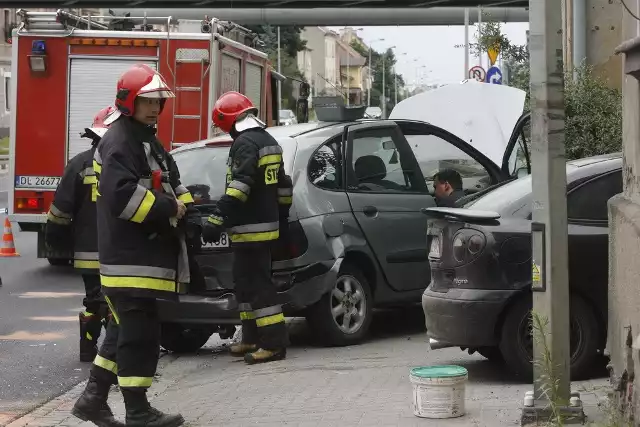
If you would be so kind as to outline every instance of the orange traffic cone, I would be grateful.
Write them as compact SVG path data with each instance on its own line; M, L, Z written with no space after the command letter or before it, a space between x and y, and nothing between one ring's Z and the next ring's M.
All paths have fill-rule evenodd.
M5 218L4 229L2 240L2 245L0 248L0 257L9 257L18 256L20 255L16 252L13 235L10 222L8 218Z

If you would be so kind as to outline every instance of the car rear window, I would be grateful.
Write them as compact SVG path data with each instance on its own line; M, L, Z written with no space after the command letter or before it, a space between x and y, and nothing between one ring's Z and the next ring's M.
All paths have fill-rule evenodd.
M531 175L518 179L501 186L479 198L463 206L470 209L494 211L503 216L510 216L514 215L524 207L530 204L532 188L532 184ZM523 212L525 218L528 214L527 212Z
M225 192L227 162L230 146L205 146L172 153L180 172L182 184L189 189L197 203L202 204L217 200ZM290 175L295 154L295 139L282 144L283 150L283 158L285 165L285 172Z

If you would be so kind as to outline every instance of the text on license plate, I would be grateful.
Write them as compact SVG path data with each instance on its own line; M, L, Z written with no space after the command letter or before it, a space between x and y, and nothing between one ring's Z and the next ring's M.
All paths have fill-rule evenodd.
M440 240L439 236L433 236L431 240L429 255L429 257L438 258L440 257Z
M210 248L214 249L219 248L225 248L229 247L229 237L227 233L222 233L219 241L214 243L205 243L203 242L202 248Z
M15 188L33 189L46 190L55 190L60 183L61 177L49 176L15 176Z

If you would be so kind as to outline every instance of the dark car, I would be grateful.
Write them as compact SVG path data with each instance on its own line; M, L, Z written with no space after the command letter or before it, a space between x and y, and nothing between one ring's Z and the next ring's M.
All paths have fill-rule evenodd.
M532 268L531 220L532 214L532 194L531 175L500 186L460 208L435 208L424 211L430 219L427 233L430 244L431 283L423 295L422 302L432 349L455 346L477 352L490 359L503 360L513 372L527 378L532 378L532 337L530 331ZM571 350L571 375L573 379L588 374L606 342L608 273L608 199L622 191L622 160L620 154L612 154L567 162L567 185Z
M530 114L519 115L524 101L524 92L495 85L454 85L440 89L449 96L479 103L489 95L496 99L507 96L500 109L459 111L456 117L439 117L451 131L418 119L421 103L432 95L425 94L402 101L413 105L414 119L361 120L339 115L340 121L297 124L266 129L283 147L284 169L293 179L293 203L290 214L288 240L278 242L273 249L273 275L286 316L305 316L318 338L330 345L342 345L360 342L367 333L375 306L416 304L429 282L428 246L424 235L428 220L420 209L437 206L433 194L432 175L441 168L455 169L462 177L464 194L472 194L527 172L529 168L526 137ZM194 350L206 342L211 333L232 334L239 320L231 269L233 255L227 235L217 244L202 245L196 257L206 277L205 289L190 289L179 297L179 303L161 302L163 346L170 350ZM184 145L172 152L181 173L181 181L191 192L204 218L212 211L218 198L224 191L227 162L231 141L229 135Z

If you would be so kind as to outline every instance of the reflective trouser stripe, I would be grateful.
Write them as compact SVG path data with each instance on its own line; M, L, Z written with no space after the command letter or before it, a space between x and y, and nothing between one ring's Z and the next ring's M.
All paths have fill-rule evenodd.
M152 385L153 377L118 377L118 383L120 387L149 387Z
M253 320L255 319L255 315L252 312L248 311L241 311L240 314L240 319L243 320Z
M116 362L111 361L99 355L97 355L94 360L93 364L101 368L113 373L117 375L117 366Z
M144 277L126 276L107 276L101 274L101 282L102 286L112 288L133 288L172 292L176 292L176 284L175 280L167 280Z
M282 313L282 309L280 305L273 306L255 310L253 312L256 318L256 325L259 327L263 327L275 324L284 322L285 320L284 316Z
M78 259L74 260L74 267L80 269L91 269L98 270L100 266L99 261L93 260L76 260Z
M109 297L105 295L104 297L107 303L112 314L113 318L118 326L120 323L119 317L116 312L112 303Z

